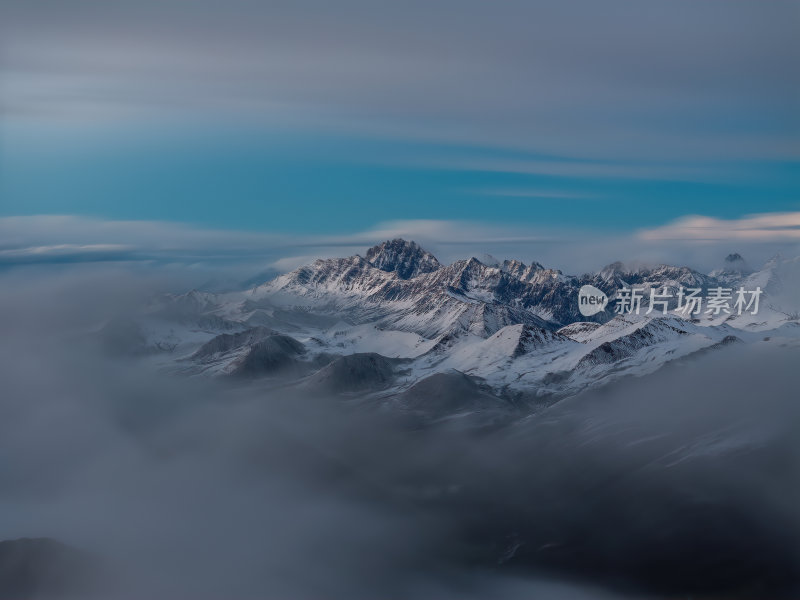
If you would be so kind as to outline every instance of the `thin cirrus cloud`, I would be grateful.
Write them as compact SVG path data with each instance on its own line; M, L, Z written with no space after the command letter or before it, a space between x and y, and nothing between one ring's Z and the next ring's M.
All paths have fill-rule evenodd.
M135 247L119 244L100 243L96 244L60 244L37 246L29 246L6 249L0 249L0 263L22 264L44 262L90 262L123 260L131 257L131 253L135 251Z
M484 196L490 196L508 198L517 198L568 200L583 200L598 199L604 197L598 194L574 192L566 190L550 189L507 188L506 188L478 188L480 189L470 190L472 193Z
M145 110L175 114L197 111L240 116L358 132L540 150L552 155L674 159L689 157L796 158L798 80L793 74L800 47L796 34L797 4L791 1L704 3L682 0L665 3L610 1L467 3L450 0L374 5L348 0L334 4L315 0L294 3L202 0L189 6L179 0L144 0L134 3L106 3L93 0L66 0L62 2L11 3L0 16L0 32L3 42L1 107L8 116L122 120Z
M289 237L278 234L256 233L201 228L181 223L161 221L104 219L71 215L29 215L29 216L0 217L0 237L3 241L0 251L0 263L62 262L71 257L77 260L90 260L94 257L101 257L105 260L149 260L170 258L191 261L223 256L244 256L255 251L288 243Z
M686 264L699 268L712 269L728 253L736 251L745 253L757 263L775 252L796 253L800 248L800 212L753 215L734 220L725 220L699 216L688 216L660 227L602 236L578 230L539 230L524 226L498 225L456 220L398 220L379 223L370 228L346 234L291 235L202 228L174 222L108 220L70 215L47 215L0 218L0 266L122 262L149 265L191 266L205 269L238 267L239 273L284 272L318 258L363 254L367 247L388 239L403 238L417 241L445 262L485 253L528 261L533 260L572 272L594 270L612 261L637 259L654 263L664 262Z
M5 240L0 250L0 263L62 262L69 257L82 261L101 256L103 260L141 260L168 259L190 261L218 258L236 259L276 252L284 253L299 248L330 249L334 252L344 249L356 249L389 239L401 237L440 244L458 244L545 240L545 236L538 236L523 228L446 220L397 220L380 223L369 229L346 234L322 235L290 235L268 232L247 232L232 230L203 228L176 222L133 220L110 220L72 215L33 215L0 218L0 239Z
M748 215L739 219L722 219L706 216L693 215L683 217L667 225L640 231L638 235L639 239L646 241L682 240L691 241L722 241L726 240L744 242L800 241L800 212L784 212Z
M685 164L665 164L632 162L539 160L535 159L512 159L485 157L474 159L442 159L416 165L421 167L428 166L450 170L527 175L538 175L579 179L618 179L684 181L729 181L734 173L731 168L723 168L716 166Z

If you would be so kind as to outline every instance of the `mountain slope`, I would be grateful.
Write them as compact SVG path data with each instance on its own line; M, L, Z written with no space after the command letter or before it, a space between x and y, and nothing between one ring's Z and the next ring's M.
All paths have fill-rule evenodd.
M440 264L436 258L413 241L409 242L401 239L394 239L370 248L366 254L366 260L375 267L384 271L396 273L399 278L408 279L424 273L432 272L439 268Z
M800 260L773 259L760 270L749 274L737 254L727 257L728 268L706 275L685 266L630 267L615 262L595 273L568 275L535 262L469 258L444 265L415 243L397 239L370 248L364 256L321 259L244 292L215 295L196 291L181 295L161 296L141 314L108 324L102 335L118 356L143 357L167 368L212 375L238 374L253 377L281 375L309 389L337 393L397 395L436 375L449 374L430 381L446 381L455 373L480 381L499 398L563 397L625 376L647 374L674 360L690 357L706 349L725 348L733 338L745 344L797 344L800 336L798 311ZM646 300L641 314L615 315L612 302L624 285L656 290L695 286L705 290L736 281L752 290L759 285L764 291L759 314L682 315L675 312L646 314ZM602 289L612 301L608 308L588 319L578 311L577 291L586 284Z

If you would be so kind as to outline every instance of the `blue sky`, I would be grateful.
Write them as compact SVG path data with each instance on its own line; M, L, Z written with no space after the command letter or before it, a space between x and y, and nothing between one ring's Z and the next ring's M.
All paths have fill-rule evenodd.
M63 215L87 219L82 223L143 222L294 237L365 240L364 232L402 231L446 243L458 227L487 239L551 236L563 240L621 234L648 240L669 235L697 242L706 228L691 216L714 219L713 240L725 229L740 231L738 241L797 243L796 215L800 213L800 35L800 4L797 0L708 2L608 0L468 2L415 0L388 5L359 2L216 0L145 0L113 3L97 0L4 3L0 11L0 210L4 249L57 245L61 234L36 226L25 240L14 217ZM69 244L104 247L115 242L88 233L83 241L71 230ZM772 214L768 228L748 215ZM680 232L675 223L698 225Z
M523 151L305 132L276 131L266 128L246 129L239 126L132 130L117 126L101 130L38 124L10 124L5 127L2 172L2 215L71 214L119 219L167 220L232 229L318 233L352 232L392 219L459 219L543 226L587 228L612 231L655 226L687 213L732 218L755 212L799 210L800 166L790 160L686 161L609 161L537 154Z

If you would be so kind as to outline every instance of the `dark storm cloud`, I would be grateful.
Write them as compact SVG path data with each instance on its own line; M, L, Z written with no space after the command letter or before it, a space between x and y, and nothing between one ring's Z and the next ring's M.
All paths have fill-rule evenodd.
M366 2L182 2L95 2L71 0L63 2L5 2L2 11L2 102L7 115L49 115L93 119L133 114L146 110L256 115L260 120L312 127L521 147L545 152L598 157L652 157L682 159L692 156L770 158L796 156L797 113L800 85L794 74L800 51L796 30L800 12L797 2L569 2L412 2L381 4Z

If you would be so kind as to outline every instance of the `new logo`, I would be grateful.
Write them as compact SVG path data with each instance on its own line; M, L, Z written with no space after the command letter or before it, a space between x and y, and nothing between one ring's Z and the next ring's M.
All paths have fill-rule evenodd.
M579 311L584 316L591 316L604 310L608 302L608 297L603 291L591 285L584 285L579 289L578 297Z

